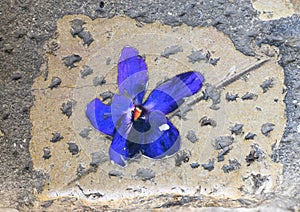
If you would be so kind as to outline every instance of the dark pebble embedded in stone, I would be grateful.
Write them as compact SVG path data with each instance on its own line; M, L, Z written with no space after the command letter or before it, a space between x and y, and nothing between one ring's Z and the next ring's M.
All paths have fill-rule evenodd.
M229 153L232 148L232 147L227 146L221 150L218 154L217 156L218 162L224 161L225 157L224 159L224 156Z
M259 86L263 89L263 93L265 93L271 88L274 86L274 79L272 78L270 78L266 80Z
M92 158L92 162L90 164L91 166L96 167L100 164L105 162L109 160L108 156L103 152L95 152L91 153Z
M83 40L83 44L89 46L94 40L91 34L91 33L84 29L83 25L87 23L86 22L80 19L75 19L71 21L71 33L73 37L77 36Z
M199 122L201 127L204 126L209 126L207 125L214 127L218 126L217 125L217 122L216 121L212 119L207 117L208 116L205 116L201 118Z
M271 131L273 131L273 130L275 126L275 124L271 123L266 123L262 125L261 130L262 134L266 136L268 136Z
M80 19L75 19L71 21L71 29L72 27L71 32L72 36L74 37L84 30L83 25L87 23L86 22Z
M103 1L100 1L99 6L100 8L104 8L105 4Z
M76 67L74 63L79 62L83 59L78 55L76 54L73 54L69 56L63 58L64 62L64 63L67 67L72 68Z
M226 95L226 97L225 97L228 102L232 101L236 101L237 98L239 98L238 94L231 94L227 92Z
M231 129L230 129L232 134L238 135L242 133L243 128L243 124L236 123Z
M199 163L195 162L196 163L192 163L190 164L191 168L193 168L194 169L199 167L201 165Z
M248 164L248 166L252 163L259 158L259 157L256 152L256 151L252 149L248 155L247 155L245 159Z
M47 208L51 206L53 204L54 200L48 200L50 201L45 201L41 203L41 205L43 208Z
M216 138L214 143L214 147L216 150L223 149L228 146L232 145L234 140L235 139L231 136L220 136Z
M245 140L253 140L256 135L255 133L250 132L248 133L247 133L246 137L245 135Z
M66 143L68 144L68 147L69 151L73 154L71 155L75 155L78 154L79 150L78 145L76 143L68 142L70 143Z
M253 93L248 92L242 96L241 99L244 100L250 100L257 99L258 96L257 95Z
M155 172L152 170L148 168L141 168L137 169L136 173L136 177L140 178L144 181L153 179L154 177L155 179Z
M222 170L225 172L223 173L228 173L235 170L239 169L241 166L241 164L235 159L230 159L229 161L229 165L223 165Z
M214 168L214 159L209 159L209 162L206 164L202 164L202 166L205 170L212 171Z
M104 101L113 97L114 94L110 91L106 91L102 93L101 92L100 96L102 99L102 101Z
M109 56L106 60L106 65L110 65L111 61L111 58Z
M86 78L87 76L92 74L93 72L93 70L90 66L84 65L82 70L80 71L81 75L81 78Z
M72 110L74 102L70 101L66 102L68 103L63 103L61 109L62 113L68 117L69 118L72 114Z
M209 59L209 63L214 66L217 65L217 64L220 59L220 57L218 58L211 58Z
M213 103L211 107L210 108L210 109L217 110L220 108L216 105L220 103L221 91L220 89L216 88L216 86L210 84L206 84L206 87L203 93L203 98L204 100L208 100L209 98L211 99Z
M199 51L192 51L192 54L188 56L187 56L189 60L189 62L193 63L193 64L202 60L206 61L207 59L207 53L205 53L201 50L197 50Z
M181 166L182 162L186 163L188 162L191 155L190 152L184 151L186 150L183 150L179 151L176 155L175 162L175 166Z
M63 139L64 137L59 134L61 133L59 133L55 132L57 133L52 133L53 136L51 140L50 141L50 142L55 143Z
M265 154L264 152L258 144L254 144L251 146L253 150L254 150L256 155L258 156L257 161L261 161L265 158Z
M122 172L115 170L110 170L112 171L109 171L108 175L110 176L108 177L113 177L122 176L123 175Z
M44 155L43 153L43 157L45 160L50 158L51 156L51 152L49 147L44 147L43 149Z
M198 139L194 131L193 130L189 130L187 135L186 138L193 143L197 142L198 140Z
M49 86L48 86L50 89L57 88L61 83L62 82L60 78L58 77L53 77L51 82Z
M94 40L94 39L89 31L84 30L78 33L78 37L82 39L83 40L83 44L89 46Z
M93 130L90 128L84 128L79 134L82 138L85 138L89 139L89 138L88 135L89 137L89 132Z
M161 56L167 58L171 55L173 55L179 52L182 52L183 51L182 47L178 45L173 45L175 46L171 46L166 48L162 54L161 52Z
M11 79L16 81L17 80L18 80L22 78L22 74L20 73L14 73L11 77Z
M104 77L105 76L96 76L93 80L93 84L94 86L98 86L102 85L106 83L106 81Z

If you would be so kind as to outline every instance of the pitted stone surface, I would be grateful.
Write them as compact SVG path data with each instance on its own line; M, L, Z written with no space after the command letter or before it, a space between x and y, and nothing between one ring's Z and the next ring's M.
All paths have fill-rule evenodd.
M272 161L270 156L279 143L285 127L283 70L277 63L276 56L268 58L268 61L235 80L227 86L219 88L220 102L213 109L211 99L201 101L191 106L192 110L187 112L184 119L175 116L170 119L180 132L181 138L181 150L189 153L187 161L183 161L180 166L176 166L175 156L156 161L143 156L123 169L115 165L107 159L111 138L93 129L89 131L88 138L80 135L83 130L92 127L85 115L85 107L95 97L101 98L100 94L109 91L117 94L117 64L121 49L125 46L129 45L138 49L141 55L145 56L149 74L148 93L155 88L158 82L184 72L192 70L200 71L205 77L206 83L217 86L226 80L264 60L266 56L260 58L248 57L237 51L227 36L213 28L189 27L185 25L177 27L170 27L157 23L141 25L129 18L120 17L90 20L87 16L75 15L61 18L57 24L58 37L53 41L60 46L55 52L46 54L48 64L43 67L42 73L48 71L48 76L46 80L44 74L37 78L34 84L35 103L31 111L31 120L33 124L30 149L35 169L42 170L49 174L47 183L39 196L43 201L69 195L91 200L107 200L167 193L190 195L196 194L237 199L241 197L249 199L261 194L274 191L275 186L281 182L282 166ZM71 33L72 23L76 18L84 21L84 30L90 33L94 40L89 46L85 45L79 37L73 37ZM224 157L224 161L217 162L218 150L213 146L215 139L220 136L233 136L234 140L230 146L230 150ZM255 161L249 165L245 159L252 149L252 145L257 145L267 156L261 161ZM206 60L191 62L189 56L199 50L213 58L221 58L216 64L211 64ZM248 92L257 95L255 99L230 101L226 101L226 93L237 93L241 97ZM215 157L214 169L210 171L200 167L195 170L189 165L194 162L205 164ZM69 117L61 113L61 106L68 101L73 102L72 113ZM79 55L82 59L69 67L64 64L64 58L71 55ZM261 133L261 126L266 123L275 123L274 128L267 137ZM216 126L202 126L199 122L204 115L216 121ZM241 165L226 174L221 168L235 160ZM153 176L149 181L135 176L138 170L146 170ZM271 77L274 85L264 93L260 85ZM237 123L243 124L242 132L237 135L231 133L231 128ZM192 129L199 140L194 143L190 142L185 135ZM61 83L52 89L48 88L53 77L60 77ZM78 153L72 155L68 148L68 142L78 145ZM94 87L93 79L104 75L105 83ZM94 71L82 79L81 72L86 65ZM50 142L54 133L59 133L64 138L55 143ZM161 55L167 50L173 47L177 45L180 51L174 51L166 57ZM45 161L43 157L45 146L51 150L51 157ZM249 132L257 134L253 140L244 140L245 135ZM117 172L122 177L110 177L111 170ZM196 96L189 98L187 102L194 100L203 94L199 92ZM90 164L95 160L95 155L99 156L96 166ZM271 51L272 47L263 46Z
M292 16L295 13L299 13L300 9L300 2L297 0L285 1L287 0L252 0L253 7L258 11L260 15L260 19L265 20L271 20L278 19L284 17Z

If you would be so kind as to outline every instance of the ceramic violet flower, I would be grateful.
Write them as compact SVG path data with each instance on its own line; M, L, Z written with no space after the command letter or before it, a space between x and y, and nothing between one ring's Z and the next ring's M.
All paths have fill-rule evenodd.
M121 166L126 166L128 160L140 154L154 159L158 159L175 154L180 149L180 138L179 133L175 126L171 123L165 115L177 109L183 102L183 98L193 95L200 90L204 81L204 77L200 73L193 71L187 72L177 75L169 80L160 85L151 92L146 100L143 102L148 80L148 75L146 63L135 48L129 47L124 47L121 53L118 65L118 78L119 94L115 94L110 105L106 105L97 98L90 102L86 109L86 115L94 127L101 132L114 137L109 150L110 159L115 163Z

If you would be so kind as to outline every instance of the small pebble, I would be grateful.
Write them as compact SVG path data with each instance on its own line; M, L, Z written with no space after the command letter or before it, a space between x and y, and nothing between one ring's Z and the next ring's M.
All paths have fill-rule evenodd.
M69 151L73 154L71 155L75 155L78 154L79 150L78 145L75 143L69 142L71 143L67 143L68 145L68 147Z
M53 88L57 88L61 83L62 82L60 78L58 77L53 77L51 83L48 87L52 90Z
M269 135L272 130L273 132L273 130L275 126L275 124L271 123L266 123L261 126L261 131L263 135L268 136Z
M18 80L22 78L22 74L20 73L14 73L11 77L11 79L16 81L17 80Z
M118 171L114 170L111 170L111 172L110 170L108 174L109 176L110 177L122 176L122 173Z
M265 93L271 88L274 86L274 79L272 78L270 78L266 80L259 86L263 89L263 93Z
M224 161L225 160L224 156L229 153L232 148L232 147L227 146L221 150L218 154L217 156L218 162Z
M192 54L188 56L187 56L189 60L189 62L193 63L193 64L197 62L200 62L202 60L206 61L207 59L207 53L204 53L203 50L199 50L197 51L192 51Z
M228 102L232 101L236 101L237 98L239 98L238 94L231 94L227 92L226 95L226 97L225 97Z
M90 32L89 32L82 26L87 23L86 22L80 19L75 19L71 21L71 28L72 26L71 33L73 37L79 36L78 37L83 40L83 45L85 45L89 46L94 40Z
M171 55L173 55L179 52L182 52L183 50L181 46L175 45L173 46L167 47L161 55L163 57L167 58Z
M111 61L111 58L109 56L106 60L106 65L110 65Z
M89 138L88 135L89 137L89 132L93 130L90 128L84 128L79 134L82 138L85 138L89 139Z
M250 132L248 133L247 133L246 137L245 135L245 140L253 140L256 135L255 133Z
M214 159L209 159L209 162L206 164L202 164L202 166L205 170L212 171L214 168Z
M72 108L74 103L71 101L66 102L68 103L63 103L61 109L62 113L68 117L69 118L72 114Z
M217 65L217 64L220 59L220 57L218 58L211 58L209 59L209 63L214 66Z
M92 158L92 162L89 164L94 167L98 167L98 165L105 162L109 160L108 156L103 152L95 152L91 153Z
M51 138L50 142L55 143L63 139L64 137L60 135L60 133L55 132L57 133L52 133L53 137Z
M51 156L51 152L49 147L44 147L43 149L44 155L43 153L43 157L45 160L50 158Z
M67 67L72 68L76 67L74 64L74 63L79 62L83 59L78 55L74 54L71 55L63 58L64 62Z
M232 134L238 135L242 133L243 125L243 124L236 123L231 129L230 129Z
M84 30L78 33L78 37L82 39L83 40L83 44L89 46L94 40L94 39L89 31Z
M81 78L86 78L87 76L92 74L93 73L93 69L90 67L86 65L84 65L82 70L80 71L81 75Z
M208 116L205 116L201 118L199 122L201 126L202 128L202 126L206 126L211 125L209 126L215 127L217 126L217 122L216 121L212 119L207 117Z
M94 86L98 86L102 85L106 83L106 81L104 77L105 76L98 76L93 79L93 84Z
M247 92L247 93L240 98L243 100L250 100L257 99L258 96L256 94Z
M186 138L193 143L197 142L198 140L198 139L194 131L193 130L189 130L187 135Z
M231 136L220 136L216 138L214 144L214 146L216 150L223 149L228 146L232 145L234 140L235 139Z
M106 91L102 93L101 92L100 96L102 99L102 101L104 101L108 99L111 99L112 98L114 94L110 91Z
M71 29L72 27L71 32L72 36L74 37L80 33L80 32L84 30L83 25L87 23L86 22L80 19L75 19L71 21Z
M229 165L223 165L222 170L225 172L223 173L228 173L235 170L239 169L241 166L241 164L235 159L230 159L229 161Z
M248 166L260 157L257 155L255 150L251 150L249 154L247 155L245 159L248 164Z
M175 162L175 166L181 166L182 162L187 163L189 161L189 157L191 156L190 152L184 151L186 150L183 150L179 151L176 155Z
M194 169L199 167L201 165L199 163L195 162L196 163L192 163L190 164L191 168L193 168Z

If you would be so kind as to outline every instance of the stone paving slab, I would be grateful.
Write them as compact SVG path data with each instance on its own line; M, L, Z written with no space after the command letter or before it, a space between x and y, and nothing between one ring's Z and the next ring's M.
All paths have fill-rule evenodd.
M30 150L35 169L44 171L49 175L43 191L37 195L43 201L68 196L74 196L84 200L95 201L106 201L162 194L166 193L188 195L205 195L211 197L237 199L241 198L254 200L262 194L275 191L276 187L281 182L282 165L271 160L272 152L277 147L282 136L286 121L283 100L285 93L283 70L277 63L277 50L268 46L264 46L256 51L260 52L260 58L247 57L235 49L229 38L214 28L189 27L184 25L177 27L169 27L159 23L143 24L126 17L117 17L110 19L97 19L93 20L81 15L71 15L60 19L57 24L57 37L50 40L45 46L45 57L48 62L44 66L34 84L35 103L31 110L31 120L33 124ZM155 88L157 83L165 79L186 71L195 70L201 72L209 85L219 85L246 70L246 74L238 78L228 85L214 90L211 97L221 101L214 105L212 99L196 103L183 119L177 116L170 118L173 124L179 129L181 137L181 148L178 154L173 157L157 160L141 157L124 168L120 168L109 161L107 152L112 139L94 130L85 115L85 107L93 99L105 91L117 92L117 62L122 48L128 45L137 48L142 56L146 58L149 74L148 92ZM230 150L224 157L224 161L218 162L218 155L222 150L216 150L214 146L215 140L221 136L231 136L235 139L230 146ZM76 19L84 21L84 31L89 32L93 39L90 45L84 44L84 40L77 36L73 37L71 33L72 25ZM72 68L65 65L66 57L79 54L81 60L74 63ZM199 122L205 115L216 122L216 126L202 126ZM61 108L69 103L72 107L72 115L63 114ZM94 86L94 78L103 76L106 84ZM210 160L214 160L214 168L210 171L203 168L201 164L208 164ZM227 94L238 94L238 98L234 101L225 100ZM197 141L193 143L187 137L189 130L195 134ZM62 82L51 89L49 85L58 77ZM181 51L174 51L168 56L161 56L171 47ZM87 66L92 69L87 76L82 76L81 72ZM233 133L236 124L243 124L241 132ZM248 92L253 94L253 99L241 99ZM186 102L191 102L202 95L201 91L190 99ZM262 133L262 125L273 130L268 133ZM253 139L244 139L249 132L256 134ZM193 53L206 56L198 60L192 57ZM70 143L77 145L79 151L70 148ZM265 92L262 87L271 81ZM98 163L96 167L90 164L97 159ZM194 168L190 167L198 163L200 167ZM209 86L204 86L201 90L209 89ZM267 123L274 124L267 127Z

